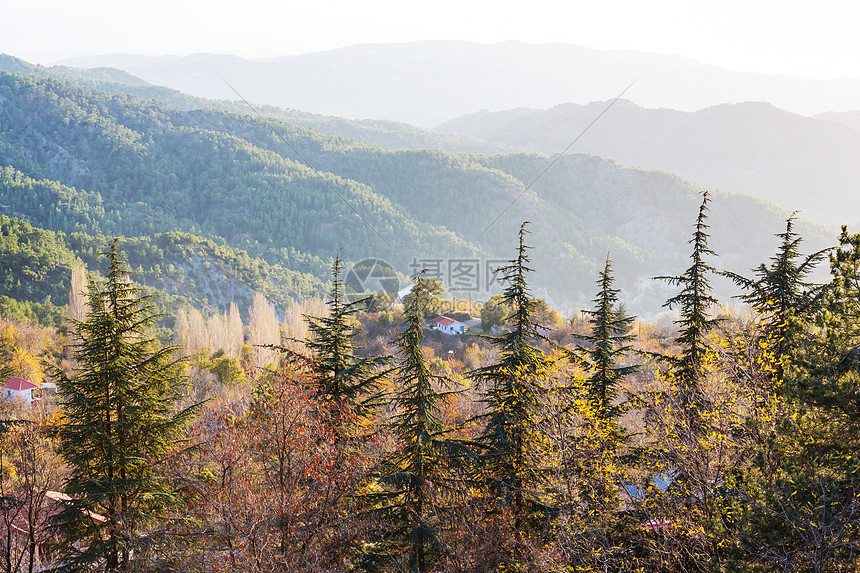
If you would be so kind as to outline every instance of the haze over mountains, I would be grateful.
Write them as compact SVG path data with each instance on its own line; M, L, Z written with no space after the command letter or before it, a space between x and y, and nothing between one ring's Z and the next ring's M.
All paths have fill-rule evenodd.
M787 112L765 103L722 104L694 112L643 108L626 101L620 101L576 142L575 151L614 159L628 166L669 171L707 186L751 195L798 210L807 218L831 224L860 222L860 131L848 126L857 116L849 113L825 114L814 119ZM609 103L596 102L588 105L564 104L545 110L519 108L500 112L481 112L457 118L440 126L440 131L467 135L528 150L552 154L563 150L575 135L581 133Z
M561 43L538 45L512 41L488 45L457 41L429 41L398 44L365 44L309 54L252 61L227 55L197 54L189 57L116 55L74 58L61 62L74 67L110 67L122 69L151 83L168 86L196 96L217 99L237 99L225 80L251 102L298 109L307 112L363 119L390 119L427 127L484 109L497 111L517 107L546 108L568 102L602 101L617 96L629 83L636 81L625 97L641 106L693 111L716 104L763 100L788 111L808 115L831 111L853 110L860 106L860 79L809 80L789 77L736 72L678 57L629 51L602 51Z
M562 159L536 181L550 159L539 154L457 155L431 150L392 150L322 134L280 121L233 113L212 107L183 110L126 95L144 89L186 104L194 103L172 92L140 85L102 84L116 96L39 76L54 73L42 68L37 75L0 74L0 137L3 165L0 198L3 213L53 231L129 236L176 232L193 233L268 261L326 280L325 264L339 249L352 262L368 256L385 258L406 274L414 258L502 260L510 256L517 226L523 220L532 220L537 292L567 309L585 305L592 296L594 277L610 251L631 309L647 315L658 311L666 293L649 277L679 271L687 266L688 238L703 187L672 174L627 168L611 160L575 154ZM742 272L771 256L788 210L741 195L714 193L712 218L713 248L721 255L719 266ZM835 231L804 223L800 228L812 249L833 242ZM316 284L297 278L282 279L316 292ZM366 223L351 210L350 204L361 212ZM303 166L295 151L314 167ZM269 271L255 263L264 277ZM81 83L102 81L86 77Z
M607 97L617 93L635 77L635 85L572 147L572 152L595 154L629 166L669 171L708 187L747 194L800 211L803 216L825 224L860 223L860 133L860 97L860 79L813 80L733 72L674 56L588 49L566 44L529 45L517 41L490 45L444 41L386 45L362 45L313 54L262 60L203 54L186 57L104 56L66 60L76 66L114 66L150 82L205 97L238 99L226 81L251 102L286 106L293 109L268 108L262 112L290 123L392 149L436 148L453 153L495 154L520 150L554 154L562 150L607 106ZM177 99L155 94L156 85L138 85L136 95L176 103ZM55 69L66 74L83 73L111 77L104 67L91 70ZM227 109L246 114L250 109L240 102ZM213 104L196 101L185 104L186 110ZM414 126L432 124L448 119L433 131ZM117 76L116 82L135 83ZM824 112L814 117L798 114Z

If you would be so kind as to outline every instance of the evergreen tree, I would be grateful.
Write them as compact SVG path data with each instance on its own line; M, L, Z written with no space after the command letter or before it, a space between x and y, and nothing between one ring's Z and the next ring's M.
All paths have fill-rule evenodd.
M587 351L591 373L587 381L589 394L601 419L617 419L621 411L614 403L618 393L618 385L624 378L637 370L638 366L619 366L619 361L632 349L628 343L635 338L631 333L635 317L627 316L622 305L618 303L619 290L613 288L614 279L612 275L611 260L607 257L604 270L599 273L598 285L601 289L593 301L595 305L594 310L585 312L590 316L591 334L578 336L583 340L592 343L592 349Z
M692 264L684 273L678 276L662 276L656 278L665 281L674 286L680 286L682 290L663 305L671 309L677 306L680 311L680 317L676 322L680 328L676 343L682 348L680 357L666 357L685 394L695 394L708 346L706 338L709 332L717 326L721 319L710 317L710 310L719 302L711 293L708 275L717 271L704 260L707 256L717 256L708 246L707 217L709 194L705 191L696 222L693 237L689 242L693 245Z
M659 278L681 288L681 292L667 301L664 306L680 308L680 317L676 322L680 328L675 342L681 349L679 356L661 357L670 365L672 386L667 389L664 398L670 405L667 414L674 420L668 429L677 445L658 447L655 453L658 457L664 457L665 466L677 473L677 479L669 489L667 498L676 504L681 498L690 501L686 505L703 525L707 549L706 558L711 570L719 570L723 560L721 545L722 529L714 517L716 500L707 472L700 471L708 465L702 458L696 459L703 436L708 436L711 429L709 425L715 414L711 397L702 387L702 381L709 372L707 357L709 346L707 337L722 319L709 317L711 311L718 301L711 295L708 275L717 271L705 261L706 257L717 255L708 247L707 218L709 194L705 191L699 210L691 243L693 247L691 266L680 276Z
M785 375L789 380L787 389L803 402L824 408L833 423L838 424L841 444L846 447L850 442L855 449L860 444L860 417L860 349L860 259L860 233L850 235L843 226L838 249L830 255L831 281L823 298L822 307L812 320L817 328L811 329L794 346L791 368Z
M765 330L771 334L761 346L772 350L774 365L769 373L778 383L768 397L771 401L758 407L766 413L753 420L753 436L758 437L748 466L739 469L737 480L726 490L738 499L725 511L748 560L778 564L786 570L816 571L857 570L857 550L860 545L860 519L856 506L860 490L860 359L857 348L860 343L860 234L849 235L843 226L839 248L830 255L832 281L825 288L808 284L803 279L825 251L800 258L790 218L779 251L769 268L761 267L749 298L764 317Z
M424 318L427 319L438 316L442 307L442 302L441 298L445 293L442 283L437 279L425 279L425 288L423 292L419 294L414 288L404 297L404 305L409 305L410 299L418 296L422 297L418 303Z
M303 342L312 354L312 366L315 373L320 395L331 404L332 413L337 419L336 423L346 428L369 416L380 405L379 385L386 372L379 369L391 360L387 357L368 358L356 356L354 341L359 333L355 317L363 308L364 300L346 301L341 273L342 269L340 254L338 254L332 268L332 288L328 302L329 315L322 317L305 316L311 334Z
M770 265L762 264L754 270L755 278L749 279L730 272L724 273L747 292L740 297L750 305L762 322L763 329L762 336L775 359L773 379L781 382L789 355L801 336L806 322L819 304L826 290L823 285L811 284L805 280L830 249L821 250L803 258L799 249L803 237L794 231L794 215L786 219L786 231L775 235L781 240L777 252L770 260Z
M56 368L53 375L61 398L65 422L56 429L61 454L72 470L64 489L73 499L58 518L64 530L63 568L72 571L100 570L125 571L131 567L131 556L146 525L171 499L171 492L165 481L159 479L157 468L162 458L177 442L178 433L193 412L193 407L176 413L171 404L180 397L184 385L177 364L171 357L177 349L161 346L146 333L157 319L148 300L140 296L140 289L131 282L115 240L106 254L109 262L105 285L89 278L86 319L82 321L71 320L77 342L72 356L78 365L69 377Z
M369 496L368 500L380 505L372 512L383 522L382 541L370 547L361 559L367 562L389 561L403 556L404 563L397 566L397 570L421 573L437 569L435 565L443 554L440 537L441 515L450 510L442 498L449 472L450 453L458 444L444 438L446 432L439 418L440 407L445 397L458 391L440 391L436 388L450 388L455 384L449 378L433 373L422 352L424 309L421 304L432 290L432 284L421 275L415 278L412 292L415 296L407 297L404 310L405 329L395 341L400 353L397 362L397 389L393 400L398 412L392 423L392 430L397 439L396 453L384 464L378 480L385 491Z
M512 507L519 527L529 508L540 506L536 498L528 499L527 494L540 479L541 464L535 457L534 449L542 397L546 391L541 379L549 360L537 345L546 339L541 333L542 327L533 320L536 304L529 291L526 275L530 271L528 251L531 247L525 244L528 221L520 226L517 257L499 270L507 284L503 294L503 304L512 310L506 320L511 329L497 336L486 336L500 351L499 362L470 372L469 377L485 387L483 401L487 406L486 425L480 440L486 448L484 462L490 477L493 495Z

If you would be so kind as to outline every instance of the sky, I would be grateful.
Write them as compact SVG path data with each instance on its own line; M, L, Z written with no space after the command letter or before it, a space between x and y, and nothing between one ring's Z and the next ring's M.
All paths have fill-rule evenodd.
M150 55L186 55L200 52L233 54L244 57L266 57L302 54L362 43L381 43L449 39L491 43L513 40L535 43L563 42L599 49L627 49L683 56L735 70L790 75L813 78L860 77L860 3L853 0L783 1L765 0L538 0L520 1L499 0L316 0L292 1L264 0L6 0L0 24L0 51L37 63L50 64L65 57L111 53L134 53Z

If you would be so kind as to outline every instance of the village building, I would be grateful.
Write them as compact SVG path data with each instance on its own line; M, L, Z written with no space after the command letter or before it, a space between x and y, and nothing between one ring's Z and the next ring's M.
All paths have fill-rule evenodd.
M25 491L13 492L6 499L6 504L0 507L0 540L4 551L10 551L21 559L21 570L27 570L32 550L33 571L43 571L58 563L52 561L57 548L62 542L60 531L55 525L55 520L73 498L61 492L49 490L31 499ZM81 510L97 524L106 523L106 517L88 510ZM28 503L33 503L34 507L28 509ZM83 545L77 548L84 549Z
M438 316L431 321L431 327L445 334L452 335L457 335L464 334L466 326L461 322L445 316Z
M22 378L12 377L5 382L2 388L2 400L11 402L18 401L27 405L31 405L40 399L41 393L39 386Z
M412 289L414 285L410 283L409 285L398 291L395 299L395 303L399 305L403 305L405 301L406 296L410 294Z

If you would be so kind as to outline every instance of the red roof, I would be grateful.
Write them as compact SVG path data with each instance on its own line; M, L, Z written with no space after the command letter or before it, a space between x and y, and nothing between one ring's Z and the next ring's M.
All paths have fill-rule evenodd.
M432 320L441 326L449 326L455 323L457 323L458 322L450 318L443 316L439 316Z
M65 504L73 499L73 498L61 492L47 491L42 499L39 507L35 508L35 515L37 530L37 540L39 544L49 540L59 539L58 530L52 526L52 520L63 511ZM28 535L29 525L27 521L27 509L16 513L11 522L11 529L20 535ZM107 519L99 514L82 508L83 513L88 516L96 523L104 523ZM28 499L26 492L20 490L11 492L11 498L22 503ZM0 535L6 535L6 523L0 523Z
M17 391L21 391L33 389L38 387L34 384L21 378L13 377L8 379L4 385L7 388Z

